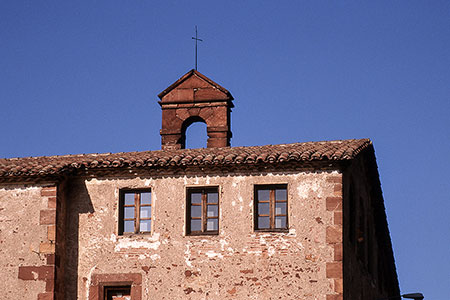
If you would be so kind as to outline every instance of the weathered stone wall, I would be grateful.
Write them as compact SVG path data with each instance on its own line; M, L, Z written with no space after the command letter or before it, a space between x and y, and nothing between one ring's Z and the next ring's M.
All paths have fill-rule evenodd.
M339 207L332 206L341 199L341 173L335 172L311 172L255 174L233 174L218 176L180 176L152 178L108 178L72 180L68 189L65 275L66 299L95 299L92 286L97 286L99 278L120 278L119 274L128 274L142 289L142 299L334 299L342 293L342 257L339 245L342 235ZM288 184L289 233L258 233L253 231L253 188L255 184ZM185 236L186 186L219 186L220 207L219 236ZM153 214L152 234L147 235L118 236L118 212L119 190L126 188L152 188Z
M2 184L0 188L0 258L0 278L3 299L37 299L44 296L53 289L54 269L49 263L49 255L54 253L54 222L56 202L56 188L40 185L10 185Z

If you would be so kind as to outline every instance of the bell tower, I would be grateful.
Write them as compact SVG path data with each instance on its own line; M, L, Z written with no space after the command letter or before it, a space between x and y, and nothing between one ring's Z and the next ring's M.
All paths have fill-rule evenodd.
M230 146L230 140L232 136L230 118L231 110L234 106L232 102L233 98L231 94L224 88L194 69L187 73L158 95L161 100L159 101L162 111L161 146L162 150L175 149L185 149L186 130L192 123L199 122L205 123L207 128L207 147L225 147Z

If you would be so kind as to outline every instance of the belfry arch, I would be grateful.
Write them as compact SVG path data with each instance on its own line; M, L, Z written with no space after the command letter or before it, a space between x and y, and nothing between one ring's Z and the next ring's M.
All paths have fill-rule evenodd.
M186 130L193 122L202 122L206 123L208 140L207 141L207 147L225 147L230 146L230 141L232 136L230 119L233 98L228 91L199 72L195 70L191 70L169 87L158 95L162 111L161 146L163 150L172 149L185 149Z
M182 149L186 148L187 132L188 128L195 123L202 123L206 125L206 124L205 120L204 120L198 116L191 116L183 122L181 130L181 147Z

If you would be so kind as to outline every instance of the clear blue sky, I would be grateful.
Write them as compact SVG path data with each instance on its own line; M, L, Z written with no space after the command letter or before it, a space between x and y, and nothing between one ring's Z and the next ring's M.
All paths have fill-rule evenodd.
M5 0L0 2L0 157L9 157L148 150L160 149L161 115L156 95L194 66L194 26L198 25L200 38L204 40L199 46L199 71L230 90L235 99L235 108L232 114L233 146L270 144L369 137L374 141L402 292L423 292L427 300L450 299L450 1L377 1L88 1L35 1ZM205 128L196 126L189 130L188 143L193 146L205 141L194 137Z

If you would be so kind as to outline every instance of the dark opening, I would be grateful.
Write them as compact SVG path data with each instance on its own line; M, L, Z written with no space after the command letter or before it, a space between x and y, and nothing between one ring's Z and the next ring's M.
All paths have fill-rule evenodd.
M131 286L119 286L115 287L105 287L104 293L105 297L104 299L107 300L131 300Z

